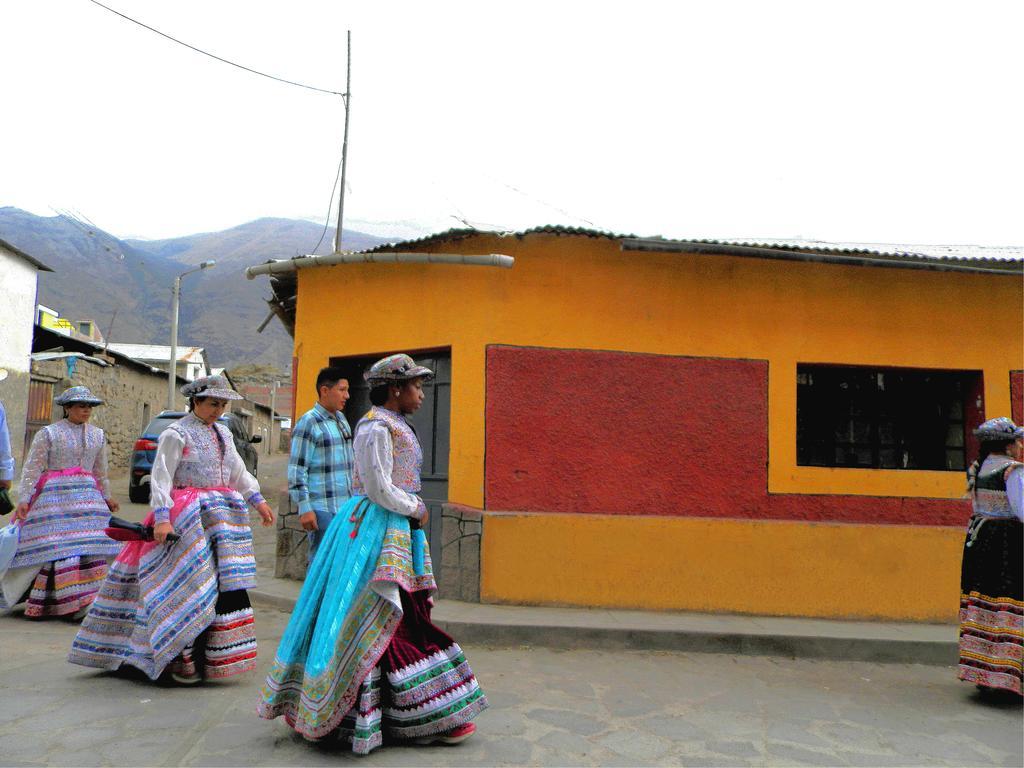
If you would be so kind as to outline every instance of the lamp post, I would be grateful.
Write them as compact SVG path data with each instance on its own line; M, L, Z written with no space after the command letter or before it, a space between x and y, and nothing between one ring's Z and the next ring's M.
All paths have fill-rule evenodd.
M175 278L172 294L171 337L170 358L169 365L167 410L174 410L176 388L176 372L177 340L178 317L181 279L190 274L214 266L216 262L212 260L202 262L199 266L182 273Z

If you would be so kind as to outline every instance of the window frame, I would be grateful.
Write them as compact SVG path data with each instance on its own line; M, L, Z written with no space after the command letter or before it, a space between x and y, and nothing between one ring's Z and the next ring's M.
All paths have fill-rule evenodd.
M904 472L962 472L977 455L977 442L970 428L984 420L983 391L983 372L979 370L798 362L796 368L796 419L795 430L796 466L802 468L890 470ZM916 439L915 414L898 406L920 403L925 407L939 407L942 428L935 428L944 435L941 450L936 444ZM923 400L913 396L911 381L918 376L925 380L933 376L941 387L958 390L958 401L941 392ZM830 412L825 411L837 385L851 393L844 402L833 403ZM815 375L826 379L814 399L809 398ZM846 431L848 439L841 439L840 431ZM838 457L845 450L846 462ZM942 467L935 461L941 455ZM923 418L918 412L916 425Z

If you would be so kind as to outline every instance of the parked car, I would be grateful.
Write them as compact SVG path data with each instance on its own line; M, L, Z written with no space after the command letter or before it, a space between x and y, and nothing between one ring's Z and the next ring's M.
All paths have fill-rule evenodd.
M129 467L129 497L132 503L148 503L152 468L159 435L174 422L186 415L185 411L170 411L166 410L159 413L146 427L134 444ZM262 441L262 435L250 436L241 417L232 413L226 413L219 420L230 430L236 449L242 458L247 470L255 476L258 468L258 454L252 446Z

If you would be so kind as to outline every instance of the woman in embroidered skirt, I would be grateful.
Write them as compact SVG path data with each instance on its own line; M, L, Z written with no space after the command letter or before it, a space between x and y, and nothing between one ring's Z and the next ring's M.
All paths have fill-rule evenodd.
M12 607L27 596L26 617L35 618L50 616L80 618L92 603L107 573L108 561L119 552L121 544L105 536L104 529L119 505L110 496L107 468L107 447L103 430L88 423L94 407L104 402L83 385L66 389L54 402L64 408L65 418L41 429L34 437L22 472L15 518L20 527L18 549L0 584L0 608Z
M981 690L999 689L1022 695L1022 658L1024 650L1024 606L1022 591L1022 543L1024 537L1024 429L1004 416L984 422L975 432L981 443L979 459L971 468L968 480L973 509L963 554L961 583L959 679L977 684Z
M422 381L433 373L402 353L376 362L365 375L374 407L356 425L354 444L354 494L335 516L311 564L299 598L262 691L257 714L269 720L283 715L288 725L312 741L330 735L351 741L355 753L365 754L381 744L384 736L424 743L458 743L476 731L472 720L488 703L458 644L430 621L431 597L436 590L424 530L428 511L419 495L422 452L417 436L404 417L423 403Z
M257 583L247 502L259 512L264 526L272 525L275 515L260 494L257 480L246 471L228 429L218 421L230 400L241 399L222 375L194 380L180 391L190 398L190 413L166 429L159 437L151 482L151 512L145 523L154 525L154 542L128 542L115 560L99 594L74 641L69 662L111 670L128 663L155 680L168 668L173 679L185 684L239 674L255 668L256 647L253 613L246 590ZM172 532L178 539L166 540Z

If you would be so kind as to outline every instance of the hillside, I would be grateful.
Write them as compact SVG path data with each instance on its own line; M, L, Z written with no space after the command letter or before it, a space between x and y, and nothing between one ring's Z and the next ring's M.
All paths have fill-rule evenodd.
M0 208L0 237L38 259L53 269L54 273L39 273L39 302L53 308L74 319L94 319L106 335L116 308L117 312L113 333L116 340L128 342L161 342L169 336L170 287L178 270L177 264L135 249L102 230L86 230L65 216L39 217L16 208Z
M212 365L229 367L250 363L266 363L285 369L291 366L292 340L277 320L271 321L261 335L256 329L269 313L265 301L270 292L265 280L248 281L243 274L244 267L271 259L288 257L311 252L324 227L304 220L265 218L222 231L161 240L121 240L99 229L88 229L63 216L40 217L13 207L0 208L0 237L42 261L55 270L40 276L40 302L73 319L93 318L113 341L169 344L171 286L176 275L205 260L216 259L216 267L184 277L179 320L179 344L205 345ZM345 248L361 249L387 242L385 238L346 231ZM331 251L333 231L329 230L318 253ZM115 308L117 312L112 334L107 334Z

